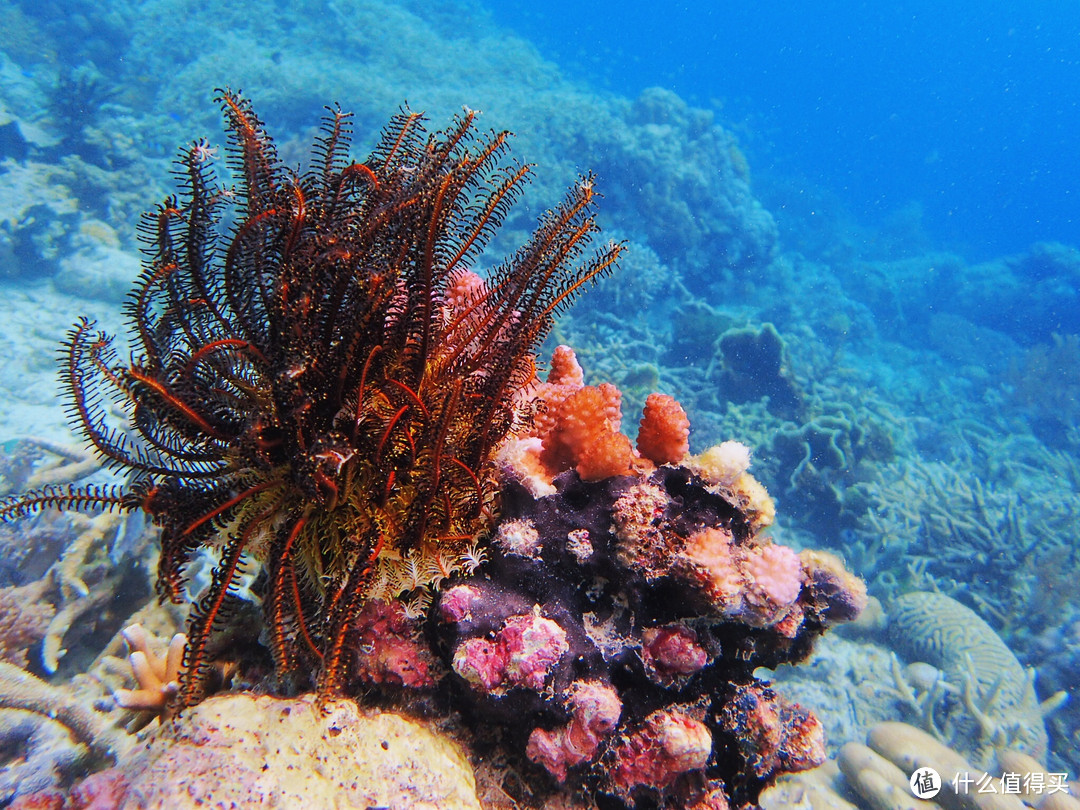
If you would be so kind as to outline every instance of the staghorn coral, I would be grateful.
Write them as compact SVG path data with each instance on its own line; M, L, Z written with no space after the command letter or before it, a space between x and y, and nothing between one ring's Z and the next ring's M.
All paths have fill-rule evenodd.
M106 463L134 480L120 487L46 487L3 503L0 518L14 520L44 508L144 510L162 530L158 585L161 596L182 601L191 558L204 547L218 558L209 587L193 608L178 701L189 706L202 699L209 670L210 641L228 615L238 581L255 562L266 568L262 605L277 673L284 684L306 685L314 672L320 694L338 694L348 681L348 644L364 601L434 584L475 561L472 539L490 520L497 492L492 461L496 446L519 424L522 391L534 378L534 352L554 317L587 284L613 267L621 248L614 244L581 261L594 226L592 179L582 178L562 205L543 216L532 240L482 282L468 270L525 184L530 167L505 161L507 133L476 137L473 112L465 111L443 134L427 135L420 115L406 110L394 117L367 163L349 160L350 116L330 109L307 172L299 175L280 164L272 141L246 101L225 90L219 96L230 137L229 166L241 180L234 190L217 186L206 141L192 143L178 162L182 195L168 198L142 221L147 262L126 306L134 354L130 363L118 363L111 339L84 318L72 329L64 352L62 373L75 425ZM102 402L114 399L125 418L115 427ZM217 231L227 213L236 223L226 240Z

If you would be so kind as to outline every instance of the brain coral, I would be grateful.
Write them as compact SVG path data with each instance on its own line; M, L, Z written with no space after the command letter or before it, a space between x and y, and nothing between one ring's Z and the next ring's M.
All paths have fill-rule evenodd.
M923 661L941 669L951 684L972 689L974 701L982 703L983 720L959 711L952 719L953 745L982 763L990 758L994 745L1006 740L1039 759L1047 753L1048 738L1032 678L989 624L960 602L941 593L913 592L899 597L890 607L888 617L888 638L891 646L909 661Z

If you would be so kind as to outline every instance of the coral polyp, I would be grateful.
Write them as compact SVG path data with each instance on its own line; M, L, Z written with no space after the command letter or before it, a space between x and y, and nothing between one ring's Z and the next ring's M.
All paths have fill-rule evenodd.
M495 451L527 413L525 391L535 378L534 352L558 311L618 260L618 244L585 255L594 232L592 179L578 181L561 205L544 215L530 241L483 280L470 268L527 182L530 167L507 159L507 133L476 134L474 112L464 111L443 133L427 134L420 114L405 110L394 116L367 162L350 160L350 118L330 108L304 173L282 166L272 141L247 101L230 91L218 94L229 134L228 165L236 186L220 185L213 172L213 152L204 140L192 144L177 162L181 193L165 200L142 221L145 268L126 304L132 359L119 362L111 339L84 319L73 328L62 355L71 419L104 461L132 483L114 488L48 488L0 505L0 518L15 519L44 508L145 510L162 530L158 587L162 597L182 602L194 557L208 550L215 561L211 581L191 613L179 703L188 706L202 699L209 660L208 643L224 619L241 577L261 566L262 604L276 670L284 685L303 688L314 671L323 696L343 691L350 659L346 643L366 602L422 588L475 564L481 555L473 545L496 508Z

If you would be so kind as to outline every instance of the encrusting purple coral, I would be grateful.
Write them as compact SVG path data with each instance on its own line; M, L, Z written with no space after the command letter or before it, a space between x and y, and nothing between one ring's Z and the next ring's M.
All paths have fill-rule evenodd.
M554 493L541 497L511 480L504 486L501 518L488 562L477 576L457 581L442 593L430 622L460 702L470 706L477 721L502 727L502 740L548 774L553 783L604 793L628 806L737 806L754 802L760 789L778 773L815 767L825 757L822 727L809 711L786 701L753 674L755 669L803 659L827 624L852 618L865 600L865 588L834 559L816 552L798 553L759 534L772 510L761 487L746 474L708 478L708 467L688 458L685 466L671 466L589 482L572 469L553 478Z

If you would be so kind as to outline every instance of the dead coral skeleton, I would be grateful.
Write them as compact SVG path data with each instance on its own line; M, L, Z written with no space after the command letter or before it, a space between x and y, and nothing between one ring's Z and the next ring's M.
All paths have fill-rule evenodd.
M76 742L68 728L37 713L11 708L0 708L0 750L16 752L0 769L0 804L5 804L16 797L58 787L81 770L87 757L87 747Z
M112 724L110 716L90 708L66 689L49 684L17 666L0 661L0 708L25 710L39 716L42 723L58 722L69 730L75 740L85 746L92 755L108 762L115 762L118 755L129 747L133 739Z

